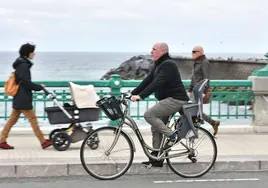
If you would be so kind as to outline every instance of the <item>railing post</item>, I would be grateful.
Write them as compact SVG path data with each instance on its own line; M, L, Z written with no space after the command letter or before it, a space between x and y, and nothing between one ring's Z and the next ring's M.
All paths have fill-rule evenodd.
M111 94L112 96L116 96L117 97L121 95L122 81L121 77L119 76L121 75L116 74L114 75L112 75L110 81ZM109 121L109 125L115 126L118 125L119 121L120 120L116 120L114 121Z
M268 120L267 122L268 116L268 67L268 63L266 66L259 70L255 70L248 79L252 80L252 90L254 94L254 98L253 109L252 107L253 113L252 124L255 131L260 131L264 130L263 128L268 129ZM264 56L268 58L268 53L267 52Z

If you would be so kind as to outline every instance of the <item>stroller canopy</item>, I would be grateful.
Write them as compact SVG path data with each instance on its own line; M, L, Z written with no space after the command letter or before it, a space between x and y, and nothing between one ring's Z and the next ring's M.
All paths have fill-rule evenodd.
M79 85L72 83L74 82L69 82L70 91L71 93L72 99L74 103L77 107L78 108L82 109L83 108L98 108L95 103L99 100L99 96L97 94L93 85Z

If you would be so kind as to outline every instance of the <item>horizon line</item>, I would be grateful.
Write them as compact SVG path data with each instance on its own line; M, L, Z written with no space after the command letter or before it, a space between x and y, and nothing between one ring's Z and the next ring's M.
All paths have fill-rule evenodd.
M37 54L39 52L59 53L60 52L69 53L67 52L71 53L75 52L82 53L135 53L150 54L150 52L128 51L86 51L80 50L82 51L77 51L73 50L73 51L68 50L64 51L54 51L40 50L36 50ZM222 54L263 54L263 55L267 53L265 52L206 52L203 54L209 54L213 53ZM186 54L191 54L191 52L179 52L171 51L168 53L173 54L181 54L179 53ZM4 50L0 50L0 54L2 52L19 52L15 50L8 50L10 51Z

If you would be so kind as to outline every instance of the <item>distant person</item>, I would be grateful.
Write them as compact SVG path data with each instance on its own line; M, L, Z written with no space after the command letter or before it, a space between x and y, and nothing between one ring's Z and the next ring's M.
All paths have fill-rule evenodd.
M13 98L13 102L12 105L13 109L11 114L7 122L2 131L0 139L0 148L5 149L14 149L14 147L8 144L6 140L11 129L15 125L19 118L21 113L28 119L36 136L39 140L43 149L44 149L52 145L51 141L45 139L43 134L40 130L38 125L37 118L33 109L32 101L33 103L32 95L32 91L39 91L43 89L44 85L37 85L31 81L31 72L30 70L33 65L33 61L35 46L28 43L27 44L23 44L20 48L19 52L19 56L13 64L13 68L15 69L15 73L16 83L19 84L18 92L16 94ZM27 145L27 143L24 144Z
M179 111L184 104L186 104L189 98L182 82L181 78L180 73L176 64L169 55L169 48L167 44L162 42L159 42L154 45L151 52L153 63L154 61L154 66L149 74L131 93L132 95L131 100L134 101L144 99L154 93L156 98L159 102L147 110L144 115L145 120L151 125L152 137L152 147L159 150L162 138L162 133L168 140L165 149L169 148L176 143L179 139L177 135L177 130L173 131L166 126L167 117ZM151 163L153 167L162 167L164 159L160 161L154 160L150 160L141 163L148 165ZM152 155L157 155L157 152L152 152Z
M195 62L193 68L192 72L191 83L188 91L188 95L190 98L190 95L193 89L196 84L204 79L210 79L211 66L208 60L204 54L204 51L202 46L195 46L192 51L192 57ZM204 113L203 114L203 119L210 124L211 124L214 130L214 137L218 132L218 128L220 124L220 121L216 121ZM211 92L210 90L209 81L208 84L204 91L203 98L203 102L204 104L208 104L210 101Z

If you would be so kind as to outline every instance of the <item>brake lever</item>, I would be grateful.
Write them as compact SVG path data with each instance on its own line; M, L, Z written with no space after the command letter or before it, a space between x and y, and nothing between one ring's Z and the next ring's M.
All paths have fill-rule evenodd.
M129 93L125 93L123 94L124 98L125 98L130 100L132 96L133 95Z

